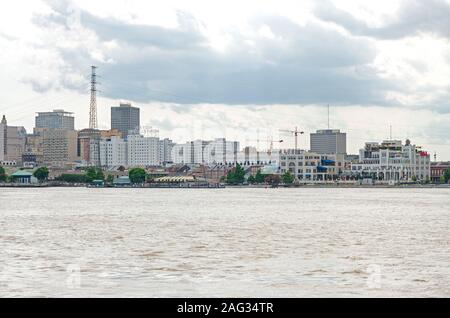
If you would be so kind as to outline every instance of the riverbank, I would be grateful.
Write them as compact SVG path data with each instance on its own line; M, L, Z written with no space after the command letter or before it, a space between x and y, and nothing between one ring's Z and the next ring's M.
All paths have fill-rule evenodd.
M0 184L0 188L87 188L112 188L149 189L221 189L225 188L240 189L259 189L282 188L290 189L313 188L339 188L356 189L360 188L375 189L399 189L403 188L420 189L428 189L432 188L443 189L450 189L450 185L440 184L441 185L433 184L412 184L394 185L378 184L372 185L346 184L325 184L321 183L313 184L287 185L280 185L276 186L268 185L230 185L208 184L154 184L138 185L114 186L110 185L100 186L81 184L53 183L33 184L4 184Z

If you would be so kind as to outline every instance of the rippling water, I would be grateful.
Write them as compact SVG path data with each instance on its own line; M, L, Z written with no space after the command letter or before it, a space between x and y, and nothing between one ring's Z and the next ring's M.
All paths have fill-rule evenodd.
M439 297L450 296L450 189L218 189L214 190L166 189L55 189L0 189L0 296L30 297L112 297L245 297L364 296L422 296Z

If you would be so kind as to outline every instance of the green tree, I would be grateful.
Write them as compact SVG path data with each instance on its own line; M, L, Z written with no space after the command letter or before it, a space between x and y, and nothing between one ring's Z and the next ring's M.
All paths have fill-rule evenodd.
M227 183L232 184L241 184L245 182L245 171L240 164L237 164L235 168L230 171L227 176Z
M255 182L259 184L264 183L265 181L265 177L259 169L255 177Z
M88 183L92 183L95 180L104 180L105 178L103 171L99 168L88 168L86 172L86 180Z
M444 181L445 183L449 183L450 179L450 168L448 168L444 173Z
M114 176L112 175L108 175L107 179L107 183L109 184L113 184L114 180Z
M295 179L293 175L288 171L282 176L282 180L284 184L291 184L293 183Z
M412 180L413 182L417 182L417 178L414 174L414 176L412 176Z
M7 179L7 177L5 169L1 166L0 167L0 182L5 182Z
M256 182L256 180L254 176L252 175L248 178L247 182L250 184L255 184Z
M38 179L38 181L42 183L43 181L47 180L47 179L49 175L49 171L47 167L41 167L34 171L33 176Z
M240 164L237 164L236 168L235 169L234 175L235 179L238 184L241 184L245 182L245 171Z
M87 181L86 177L85 175L75 174L63 174L54 179L59 182L76 183L86 183Z
M129 177L131 182L135 184L143 183L146 181L147 175L145 169L139 168L134 168L129 171Z

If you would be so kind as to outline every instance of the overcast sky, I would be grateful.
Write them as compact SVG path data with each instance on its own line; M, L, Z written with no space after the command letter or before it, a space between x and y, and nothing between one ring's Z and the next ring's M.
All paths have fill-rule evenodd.
M293 140L288 136L279 136L278 130L299 127L307 133L327 127L327 104L331 105L331 128L338 128L348 133L349 152L355 153L368 141L380 141L389 137L391 124L394 139L409 139L433 154L437 152L438 160L450 159L450 3L444 0L393 0L363 1L352 0L294 1L231 0L223 1L166 1L19 0L2 5L0 13L0 57L2 65L0 75L0 115L5 113L11 125L23 125L31 132L35 112L62 109L75 112L78 130L88 125L90 65L98 65L101 85L98 101L100 128L109 129L109 108L122 100L131 102L142 109L142 124L160 129L160 135L182 142L195 138L209 139L225 136L230 139L238 139L243 144L256 144L255 139L282 138L286 140L284 147L292 146ZM301 139L302 148L308 148L309 140L307 135Z

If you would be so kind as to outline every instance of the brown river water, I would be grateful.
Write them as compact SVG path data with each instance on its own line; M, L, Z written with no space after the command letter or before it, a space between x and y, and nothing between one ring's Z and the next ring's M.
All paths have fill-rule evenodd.
M0 297L329 297L450 297L450 189L175 189L104 189L68 188L18 189L1 188L0 193Z

